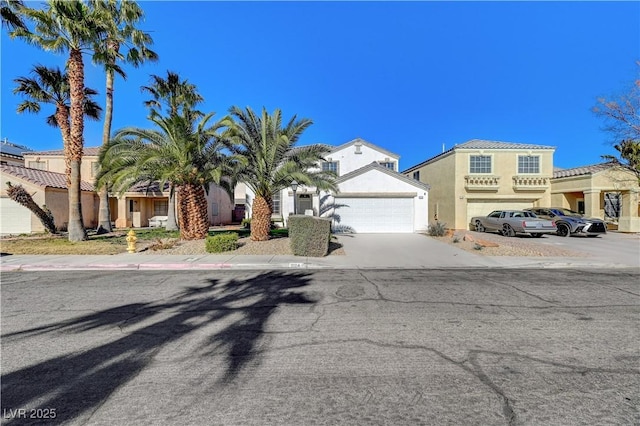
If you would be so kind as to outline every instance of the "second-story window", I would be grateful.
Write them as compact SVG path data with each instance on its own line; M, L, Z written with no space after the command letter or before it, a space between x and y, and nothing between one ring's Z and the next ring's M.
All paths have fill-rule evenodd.
M44 170L48 170L47 164L46 161L29 161L28 163L28 167L33 169Z
M338 162L336 161L326 161L322 163L322 171L327 171L334 172L337 176L338 172Z
M540 173L540 165L539 161L540 157L538 156L531 156L520 155L518 158L518 174L536 174Z
M473 173L484 174L488 174L492 173L492 167L491 160L492 160L491 156L483 155L470 155L470 167L469 172L473 174Z
M419 182L420 178L420 171L414 171L412 175L412 176L414 180L418 180Z
M394 162L388 161L390 162L380 162L379 164L391 170L394 170L395 172L395 162Z

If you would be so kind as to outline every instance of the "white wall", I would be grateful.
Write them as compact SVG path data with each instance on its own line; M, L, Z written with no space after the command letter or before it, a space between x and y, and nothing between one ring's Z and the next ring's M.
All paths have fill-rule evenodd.
M396 167L395 171L399 170L398 156L392 156L387 153L383 153L364 144L360 145L360 154L356 154L356 148L355 144L352 144L335 152L333 152L327 155L326 160L339 161L339 177L374 162L379 162L388 160L396 162Z

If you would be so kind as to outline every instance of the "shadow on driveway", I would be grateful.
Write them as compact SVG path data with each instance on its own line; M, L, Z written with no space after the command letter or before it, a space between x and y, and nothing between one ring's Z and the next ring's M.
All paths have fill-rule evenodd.
M281 304L311 304L316 303L297 290L310 283L309 273L272 271L243 280L233 280L223 283L210 278L203 287L195 285L161 302L125 305L53 324L2 335L3 344L7 345L12 341L48 334L51 339L60 338L58 333L90 333L95 330L119 327L126 333L126 328L138 325L137 329L118 339L83 352L55 357L1 376L2 389L1 404L5 412L24 408L45 409L56 406L56 417L51 423L66 423L84 414L89 415L107 400L114 391L136 377L153 359L154 355L164 347L206 326L219 322L230 323L207 338L207 350L225 354L225 369L220 380L224 383L233 381L246 366L259 362L259 351L254 350L264 333L267 320ZM6 419L6 424L25 424L25 418Z

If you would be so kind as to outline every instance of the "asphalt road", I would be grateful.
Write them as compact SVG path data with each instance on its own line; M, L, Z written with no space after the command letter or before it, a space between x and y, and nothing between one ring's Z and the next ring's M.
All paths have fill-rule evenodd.
M210 271L150 272L30 272L2 273L1 282L2 424L118 425L122 424L225 425L408 424L549 425L640 424L640 275L634 270L451 270Z

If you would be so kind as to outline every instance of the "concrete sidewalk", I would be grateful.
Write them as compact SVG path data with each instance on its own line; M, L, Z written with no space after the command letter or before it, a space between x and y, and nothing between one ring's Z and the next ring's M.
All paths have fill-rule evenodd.
M97 255L7 255L0 258L0 272L23 271L90 270L159 270L276 269L422 269L445 268L598 268L640 268L640 262L619 261L614 257L597 256L573 258L487 256L468 252L445 243L417 234L358 234L338 236L339 242L343 245L346 255L333 255L322 258L304 257L289 255L243 255L227 254L205 255L157 255L139 254Z

